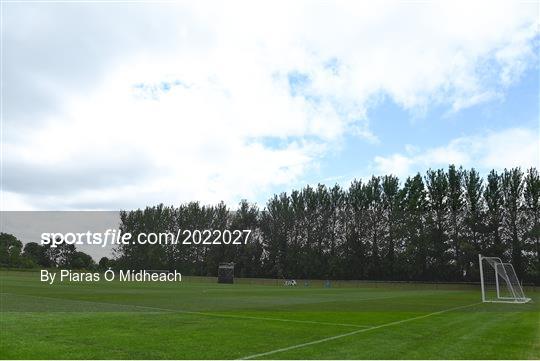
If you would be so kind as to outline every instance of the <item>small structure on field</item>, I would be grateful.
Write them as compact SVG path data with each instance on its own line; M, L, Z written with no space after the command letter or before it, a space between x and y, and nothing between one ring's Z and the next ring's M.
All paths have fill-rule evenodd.
M220 263L218 270L218 283L234 284L234 264L233 262L229 262L227 263Z

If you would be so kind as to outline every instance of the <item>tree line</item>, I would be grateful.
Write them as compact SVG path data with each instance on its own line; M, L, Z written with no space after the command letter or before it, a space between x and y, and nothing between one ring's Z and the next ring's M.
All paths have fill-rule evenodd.
M42 245L35 242L30 242L23 246L22 242L12 234L4 233L0 233L0 266L12 268L34 268L38 267L49 268L65 268L93 270L99 268L91 256L81 251L77 251L75 245L62 243L55 247L48 245ZM103 261L99 263L104 266Z
M401 182L396 176L374 176L367 181L355 180L347 187L318 185L275 195L270 198L262 210L256 204L243 200L236 210L231 210L222 202L215 205L204 205L194 202L173 206L159 205L131 211L120 211L120 229L136 236L142 232L176 232L180 230L235 230L251 229L249 243L240 245L132 244L117 246L112 260L104 257L96 264L88 254L76 250L74 245L62 244L57 248L32 242L25 244L12 235L0 232L0 265L10 267L53 267L83 269L174 269L188 275L215 276L220 262L235 262L235 274L239 277L445 281L478 281L478 253L498 257L513 263L520 278L540 284L540 175L535 167L523 172L520 168L506 169L502 172L491 171L484 180L475 169L465 170L451 165L446 169L429 170L423 175L417 174Z
M528 282L540 283L540 177L536 167L523 172L520 168L506 169L500 173L492 170L484 180L475 169L467 170L451 165L446 169L428 170L424 175L418 174L401 181L393 175L375 176L366 181L354 180L349 187L319 185L274 195L261 211L257 205L243 200L233 212L223 203L208 205L192 202L175 207L160 205L132 211L121 211L120 229L135 236L142 232L176 232L180 229L200 230L249 229L253 232L247 245L194 245L174 244L160 245L138 244L122 245L116 248L114 260L106 260L117 269L174 269L190 275L215 276L220 262L235 262L235 275L239 277L445 281L478 281L478 253L498 257L513 263L519 276Z

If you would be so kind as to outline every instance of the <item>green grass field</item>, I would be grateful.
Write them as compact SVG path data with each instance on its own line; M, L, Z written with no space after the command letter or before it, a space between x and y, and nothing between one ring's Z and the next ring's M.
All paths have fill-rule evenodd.
M289 359L540 359L540 292L528 292L535 302L523 305L479 303L479 290L447 290L412 287L359 287L341 288L265 286L258 285L198 283L136 283L114 282L41 284L38 273L1 271L0 358L5 359L231 359L244 358Z

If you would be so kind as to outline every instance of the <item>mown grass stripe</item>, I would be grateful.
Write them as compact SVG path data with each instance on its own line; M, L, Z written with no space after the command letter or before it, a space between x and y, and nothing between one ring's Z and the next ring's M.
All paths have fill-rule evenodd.
M214 313L194 311L180 310L149 306L136 305L94 301L70 299L68 298L62 298L21 294L8 293L2 292L1 294L16 296L22 296L57 300L61 301L66 300L74 302L78 302L87 303L108 305L112 306L131 307L145 309L149 309L164 312L168 312L177 313L198 315L210 317L246 319L266 321L286 322L297 323L316 324L332 326L337 326L361 328L368 328L373 326L371 325L363 325L344 323L338 323L310 320L300 320L277 318L263 317L240 315L233 315ZM371 300L378 299L380 298L372 298L363 300ZM390 298L388 297L380 297L383 298Z
M402 320L392 322L380 325L358 330L325 338L313 341L277 349L266 352L251 355L241 358L241 360L247 360L272 355L278 353L292 350L313 345L322 343L338 339L373 330L408 322L433 316L439 314L476 305L483 303L481 302L477 302L475 303L451 308L431 313L424 315Z

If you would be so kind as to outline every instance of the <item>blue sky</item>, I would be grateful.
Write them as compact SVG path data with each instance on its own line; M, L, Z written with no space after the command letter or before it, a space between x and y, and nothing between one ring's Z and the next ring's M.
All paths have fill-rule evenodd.
M378 145L359 140L356 136L344 136L341 151L333 153L321 161L320 171L313 174L312 182L316 182L320 178L340 176L338 182L348 182L353 177L364 178L378 171L370 167L369 163L378 155L388 156L394 153L405 153L408 144L423 150L447 144L456 138L474 135L484 135L490 132L497 132L516 127L528 129L539 134L539 111L540 77L538 67L532 67L517 82L506 89L503 96L475 106L455 112L451 111L447 106L436 106L427 110L424 114L417 114L404 109L390 99L386 98L368 113L372 130L380 140ZM470 164L483 173L490 170L481 164ZM412 171L425 171L425 167L416 167ZM331 184L335 181L331 180L323 183ZM521 165L518 159L515 166Z
M10 3L4 5L4 112L2 202L7 210L45 210L130 209L158 203L173 204L195 200L211 204L222 200L233 207L242 198L264 203L273 194L317 183L348 185L352 179L393 173L401 178L454 163L485 173L494 168L539 166L539 6L537 2L447 1L432 3L337 1L254 2L237 0L225 3L210 1L158 4L68 4Z

